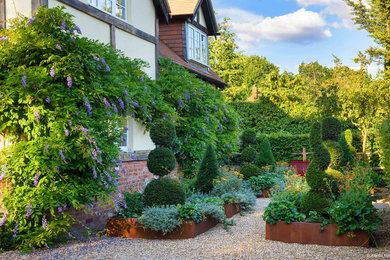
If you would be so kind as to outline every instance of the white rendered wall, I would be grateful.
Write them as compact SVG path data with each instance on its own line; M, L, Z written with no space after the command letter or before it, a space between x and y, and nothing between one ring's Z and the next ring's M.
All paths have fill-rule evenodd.
M152 0L127 0L127 4L128 8L127 12L128 16L128 23L141 30L151 35L155 36L155 8Z
M133 120L135 119L130 119L130 123L129 130L130 131L128 143L129 149L136 151L143 150L151 150L155 148L155 146L149 136L149 132L145 130L145 126L143 126L140 122Z
M6 20L15 18L20 14L24 16L31 16L31 1L23 0L6 0Z
M207 28L207 26L205 18L203 13L202 8L199 8L199 23L203 26Z

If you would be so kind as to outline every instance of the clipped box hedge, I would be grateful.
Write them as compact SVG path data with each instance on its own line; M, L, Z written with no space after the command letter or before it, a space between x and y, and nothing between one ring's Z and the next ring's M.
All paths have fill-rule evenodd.
M305 147L307 152L311 151L311 148L309 140L309 134L299 134L295 135L287 133L275 133L267 135L267 136L271 145L271 148L276 161L278 162L283 161L287 162L294 161L298 161L302 160L302 155L292 155L292 153L297 153L302 152L303 147ZM310 160L310 155L308 155L306 160Z

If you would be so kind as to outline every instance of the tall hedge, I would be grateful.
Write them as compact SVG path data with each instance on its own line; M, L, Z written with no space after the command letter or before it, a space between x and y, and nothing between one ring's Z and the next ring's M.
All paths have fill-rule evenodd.
M390 180L390 119L386 119L381 125L379 131L379 139L380 149L381 163L384 168L385 166L385 173L386 179L389 184Z
M272 148L272 152L276 162L282 161L289 162L295 160L302 160L302 156L298 155L292 155L292 153L297 153L302 152L303 147L305 147L307 151L311 151L311 148L308 134L304 134L296 135L285 133L275 133L267 135L267 136ZM310 158L310 156L307 157Z

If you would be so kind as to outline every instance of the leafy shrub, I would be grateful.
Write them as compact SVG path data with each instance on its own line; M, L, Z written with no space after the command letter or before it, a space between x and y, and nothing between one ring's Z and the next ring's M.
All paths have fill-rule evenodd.
M247 163L243 165L240 170L240 174L242 174L244 179L247 180L254 176L254 177L259 176L262 172L262 171L258 166L254 164L249 164Z
M275 159L272 153L271 146L267 136L263 135L257 137L256 142L257 143L256 147L258 151L258 155L256 161L256 165L260 167L266 166L269 165L275 165Z
M287 201L271 201L267 207L266 206L265 211L263 215L263 220L271 224L275 224L278 221L282 221L286 223L297 222L301 222L305 220L305 215L299 212L294 202L286 200Z
M182 145L177 155L178 162L183 169L185 174L189 177L193 176L193 169L196 168L196 163L201 160L206 149L207 144L215 144L215 149L218 160L227 160L225 163L238 151L238 140L240 131L238 114L225 102L221 93L211 85L199 79L182 66L175 64L172 60L160 58L159 63L160 74L156 82L155 92L161 95L165 103L176 111L176 130L178 138Z
M350 152L352 156L356 156L356 148L353 146L354 142L354 137L353 133L351 129L347 129L344 133L345 139L347 143L350 150Z
M196 191L197 190L204 193L209 193L213 188L213 180L217 178L219 174L219 171L216 157L214 149L212 145L208 145L207 149L204 155L204 157L202 161L201 166L198 172L195 184Z
M385 168L385 177L387 182L389 182L390 180L390 119L384 120L379 130L379 135L380 153L381 163Z
M280 177L274 174L263 174L265 175L256 176L252 176L248 181L249 185L256 195L261 195L263 190L270 188L271 188L278 183L278 178Z
M152 125L150 129L150 137L151 139L156 145L170 148L173 144L177 138L175 126L173 122L169 120L159 120Z
M139 60L130 60L121 52L103 44L81 37L71 15L65 13L60 6L52 9L40 8L32 19L18 18L6 29L2 30L1 35L7 39L0 42L0 132L5 133L15 144L3 150L0 156L0 168L3 174L0 179L13 185L2 189L3 200L2 204L7 210L7 222L20 224L14 243L16 249L31 250L32 247L41 247L66 234L74 220L67 211L59 210L65 207L81 210L86 204L93 203L97 200L107 201L114 205L113 199L118 200L120 194L116 185L118 176L115 170L120 150L117 144L123 139L124 117L130 114L147 125L152 119L164 116L172 117L174 111L163 103L159 93L150 89L151 81L141 69L146 64ZM31 208L31 217L26 219L26 211Z
M246 129L248 130L244 130L241 136L241 146L243 149L248 147L253 146L256 144L256 131L255 131L251 129Z
M328 167L335 169L340 169L342 160L343 158L343 153L342 146L338 143L340 142L330 141L325 141L324 144L325 147L328 151L330 155L331 161Z
M341 196L334 204L332 208L328 211L333 221L338 224L338 228L336 232L337 235L343 234L348 231L362 230L369 231L375 231L378 226L382 224L382 219L378 216L376 208L371 204L375 200L372 196L362 193L346 193Z
M150 172L158 176L163 176L167 175L175 169L176 165L176 160L174 154L169 148L163 147L157 147L150 152L148 156L147 162L147 166Z
M166 234L172 231L181 224L179 218L179 214L177 206L162 206L160 207L150 207L145 209L142 216L137 220L142 224L144 228L149 229L156 231L161 231Z
M315 164L311 163L310 164L307 169L306 174L306 180L311 189L315 191L319 192L326 187L326 183L325 179L327 175L326 176L325 172L317 168Z
M338 142L339 140L342 128L341 124L339 120L333 117L327 117L322 120L322 140L325 141L331 140L334 141Z
M339 143L341 147L342 153L342 158L340 164L343 168L343 166L347 166L349 164L353 164L353 157L351 151L351 149L355 149L353 147L351 148L348 143L345 137L345 133L342 133L340 137L340 139ZM355 153L356 155L356 150Z
M178 181L168 178L160 178L154 180L147 185L143 193L145 206L149 206L172 205L183 204L185 201L185 195L184 190L182 186Z
M301 152L304 146L308 152L311 148L308 134L301 134L279 133L273 133L267 135L272 148L272 153L276 161L279 162L281 161L288 162L296 160L301 160L301 157L296 155L291 154L294 153ZM310 155L307 157L310 158Z
M321 195L316 192L310 191L303 195L303 197L299 200L298 205L299 211L304 214L308 217L310 211L314 211L318 214L322 216L324 216L328 214L328 210L331 205L331 200L323 195Z
M313 165L316 165L317 168L323 171L326 170L331 162L331 157L329 152L323 144L320 144L322 145L313 148L313 152L312 161Z
M117 213L117 217L124 218L136 218L141 216L144 208L143 194L137 192L133 193L125 192L123 193L124 197L124 204L127 206L121 206L120 210Z
M177 205L178 212L180 220L181 219L186 220L192 220L196 222L197 223L201 223L199 222L203 221L203 216L202 212L196 203L188 203L188 202L182 205L181 204Z
M255 149L252 147L248 147L244 149L243 150L241 153L241 162L246 163L253 163L257 157L257 153Z

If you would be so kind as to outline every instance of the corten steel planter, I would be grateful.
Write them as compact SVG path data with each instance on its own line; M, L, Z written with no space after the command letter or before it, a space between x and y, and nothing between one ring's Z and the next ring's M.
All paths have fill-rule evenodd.
M241 211L239 204L233 203L227 203L229 204L224 204L224 207L226 218L230 218L233 217L233 216Z
M257 198L269 198L271 193L271 188L266 188L268 189L262 190L262 194L258 195L257 194Z
M148 229L144 229L142 224L138 223L134 218L121 218L123 219L115 218L107 218L107 235L110 236L130 238L160 239L184 239L193 238L200 234L205 232L218 224L218 220L212 218L208 218L200 223L196 223L193 221L185 221L178 227L172 231L164 235L162 231L155 231Z
M348 237L347 233L337 236L336 234L337 224L330 224L325 226L322 232L319 231L322 224L318 223L294 222L289 224L279 221L273 225L266 222L266 239L269 240L279 241L289 243L312 244L331 246L354 246L369 247L369 233L361 230L357 231L354 231L354 237Z

